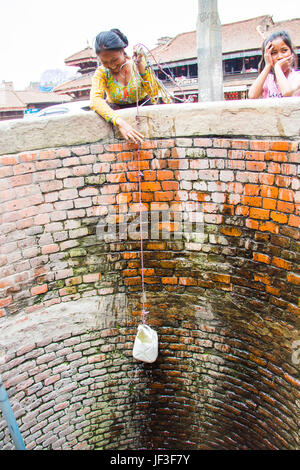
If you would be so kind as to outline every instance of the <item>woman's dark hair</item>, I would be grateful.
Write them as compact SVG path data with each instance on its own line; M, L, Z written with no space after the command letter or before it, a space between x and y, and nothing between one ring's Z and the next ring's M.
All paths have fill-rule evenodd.
M122 50L128 46L128 40L126 36L118 29L110 29L112 30L100 32L96 37L95 42L95 51L97 55L104 50Z
M265 66L265 61L264 57L265 49L268 43L271 42L276 39L281 38L285 44L289 47L291 51L294 56L294 59L292 65L293 68L297 68L298 63L296 54L294 51L291 38L287 31L275 31L265 40L262 46L262 57L260 62L259 63L258 68L258 72L261 73ZM274 73L273 71L272 69L272 73Z

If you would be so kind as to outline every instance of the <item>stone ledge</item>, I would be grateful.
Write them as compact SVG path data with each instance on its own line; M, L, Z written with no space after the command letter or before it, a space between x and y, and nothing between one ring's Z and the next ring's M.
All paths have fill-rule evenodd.
M248 100L162 105L143 107L139 110L141 130L147 139L156 138L199 136L248 136L298 139L300 134L300 98L283 98L268 100ZM76 145L120 138L110 125L92 111L85 114L76 114L39 119L30 121L12 120L0 124L0 155L47 148ZM132 124L136 126L136 109L131 108L120 111L121 116Z

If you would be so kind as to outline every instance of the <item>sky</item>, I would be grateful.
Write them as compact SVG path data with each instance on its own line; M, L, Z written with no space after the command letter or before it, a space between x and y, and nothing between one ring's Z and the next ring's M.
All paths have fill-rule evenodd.
M32 82L39 81L46 70L52 69L71 70L64 63L64 59L85 48L88 44L93 47L95 37L100 31L118 28L128 37L130 46L127 51L130 53L132 45L139 43L145 44L149 49L155 47L157 39L163 36L173 37L180 33L195 30L198 11L198 0L52 0L48 2L39 0L0 0L0 86L3 81L13 81L16 90L23 90ZM218 6L221 23L224 24L264 15L272 15L275 22L300 17L300 7L299 0L252 0L248 2L237 0L218 0Z

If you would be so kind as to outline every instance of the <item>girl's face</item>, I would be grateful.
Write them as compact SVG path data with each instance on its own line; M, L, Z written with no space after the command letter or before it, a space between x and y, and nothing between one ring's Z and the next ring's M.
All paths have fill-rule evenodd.
M292 56L292 52L290 48L283 40L283 39L279 37L279 38L273 40L272 43L271 55L274 63L274 66L279 60L287 58ZM289 67L288 63L285 67L287 70Z
M126 60L126 56L124 50L120 51L104 50L106 51L101 51L98 55L99 58L101 62L104 67L109 69L112 73L118 73L123 65L125 64Z

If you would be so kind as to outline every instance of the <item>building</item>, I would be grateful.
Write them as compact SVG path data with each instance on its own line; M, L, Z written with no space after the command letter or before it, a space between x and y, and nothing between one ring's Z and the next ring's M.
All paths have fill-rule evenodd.
M224 93L225 99L243 99L247 97L248 90L258 74L258 65L261 57L262 33L267 35L276 30L286 30L291 34L300 63L300 19L294 19L275 23L270 15L266 15L246 20L222 25L223 72L224 82ZM179 100L185 98L194 101L198 101L198 83L197 46L196 31L180 33L175 38L165 37L159 38L157 47L152 50L149 58L156 73L170 92L174 94ZM64 64L79 68L76 77L54 88L55 93L69 97L73 100L88 99L92 81L92 76L98 65L98 59L93 49L89 46L67 58Z
M295 19L274 23L271 16L266 15L243 21L222 25L223 74L224 80L224 93L225 99L242 99L247 97L248 90L258 74L258 65L261 58L262 35L269 35L276 30L288 30L292 39L300 62L300 19ZM151 60L154 69L167 88L179 98L190 97L190 101L198 101L198 87L197 44L196 31L178 34L174 39L162 38L156 48L151 51Z
M0 120L17 119L23 118L25 114L34 113L48 106L62 103L71 100L71 98L67 96L60 96L52 92L42 92L37 89L31 88L21 91L15 91L12 82L2 82L2 85L0 89Z
M69 66L74 66L79 68L77 76L70 80L54 88L54 92L60 95L67 95L74 100L79 100L88 99L90 94L91 82L92 76L98 65L98 60L96 55L93 49L89 46L79 52L74 54L66 59L65 60L65 64Z

